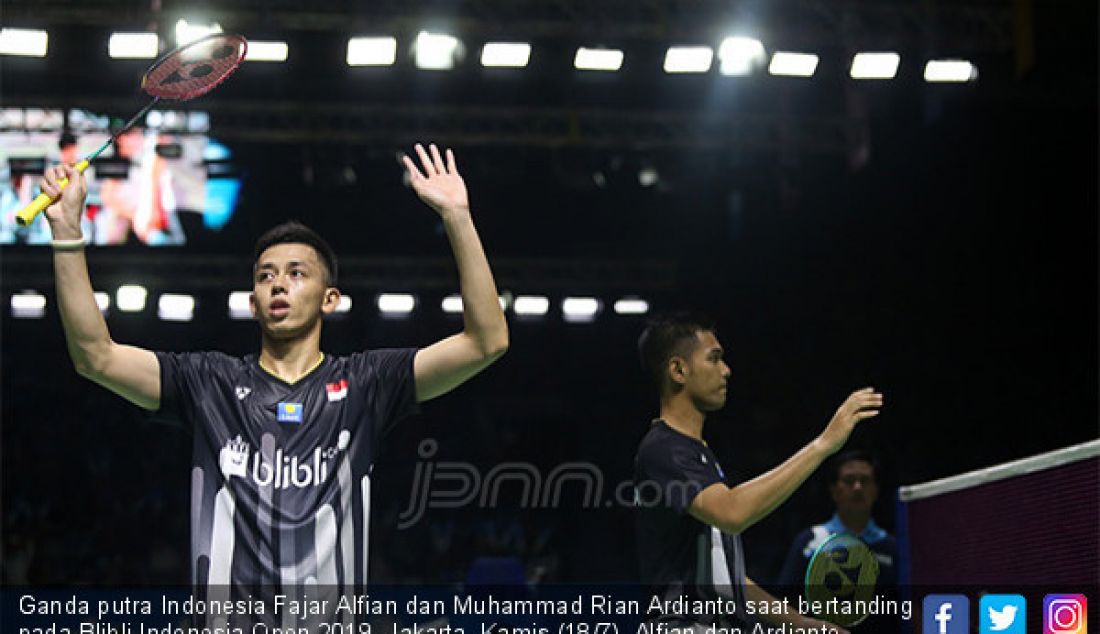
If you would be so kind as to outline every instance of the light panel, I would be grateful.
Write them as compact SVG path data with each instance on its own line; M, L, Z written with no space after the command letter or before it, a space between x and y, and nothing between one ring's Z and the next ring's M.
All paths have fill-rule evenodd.
M48 32L43 30L6 28L0 28L0 55L35 57L46 57L48 49Z
M854 79L890 79L895 78L900 61L900 55L893 52L864 52L855 54L850 69L850 76Z
M167 293L161 295L158 299L158 309L157 313L159 318L164 321L187 322L192 321L194 314L195 300L193 296L182 294L173 294Z
M549 309L549 298L542 296L528 296L522 295L516 297L513 303L513 309L515 314L525 316L538 316L545 315Z
M250 298L251 292L247 291L234 291L229 294L228 299L228 313L230 318L236 320L248 320L253 319L250 306Z
M414 296L410 294L398 293L383 293L378 296L377 301L377 306L380 312L387 314L407 314L412 312L415 307L416 302Z
M353 37L348 40L346 60L349 66L387 66L392 65L396 62L397 40L392 37Z
M12 318L23 319L36 319L41 318L45 315L46 297L40 293L32 291L25 291L18 294L12 294L10 302L11 312Z
M456 56L460 42L452 35L432 33L422 30L418 35L414 45L414 57L416 66L421 69L430 70L450 70L455 66Z
M924 78L926 82L935 83L963 83L978 80L978 68L970 62L965 60L929 60L926 65L924 71Z
M757 68L763 65L766 56L763 44L755 38L739 36L732 36L724 39L720 45L718 55L720 62L720 73L727 76L744 76L749 75Z
M152 59L157 57L159 50L159 38L156 33L146 32L117 32L110 35L108 49L109 58L118 59Z
M145 309L147 294L147 290L143 287L139 285L121 285L116 292L115 303L119 310L123 312L139 312Z
M576 52L574 60L574 67L579 70L606 71L619 71L623 63L624 55L623 50L613 49L595 49L579 47Z
M175 33L177 46L182 46L200 39L209 35L223 32L221 26L217 23L211 23L207 24L199 23L191 23L184 19L179 19L175 26Z
M713 61L714 53L712 47L702 46L695 47L670 47L667 51L664 61L663 70L667 73L705 73L710 69Z
M282 41L268 41L250 40L247 46L246 61L263 62L283 62L287 61L289 48L287 43Z
M588 322L594 320L602 307L601 303L598 299L591 297L566 297L562 303L562 313L565 321L574 323L581 322Z
M633 298L623 298L616 301L613 306L614 313L622 315L629 315L646 314L649 309L649 305L647 301L643 299Z
M497 67L518 68L527 67L531 51L531 45L527 43L499 42L491 42L485 44L482 50L480 62L484 67Z
M786 52L775 52L772 57L768 70L771 75L797 77L812 77L816 70L819 60L818 56L813 54Z

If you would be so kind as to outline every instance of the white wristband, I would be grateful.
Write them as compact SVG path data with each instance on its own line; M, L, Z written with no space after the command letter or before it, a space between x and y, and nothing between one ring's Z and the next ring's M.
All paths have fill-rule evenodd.
M86 239L82 236L81 238L64 240L52 239L50 244L54 250L63 251L74 251L82 249L86 246Z

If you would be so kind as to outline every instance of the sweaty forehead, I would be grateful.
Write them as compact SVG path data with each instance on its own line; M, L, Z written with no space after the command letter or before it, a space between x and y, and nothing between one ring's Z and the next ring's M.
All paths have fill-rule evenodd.
M321 267L320 257L311 246L300 243L282 243L271 246L261 253L256 262L257 267L269 264L280 266L291 261L300 261L316 267Z

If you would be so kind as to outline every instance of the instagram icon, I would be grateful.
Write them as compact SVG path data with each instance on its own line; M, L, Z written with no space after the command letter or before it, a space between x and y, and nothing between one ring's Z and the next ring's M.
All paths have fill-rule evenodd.
M1087 600L1084 594L1051 594L1045 596L1043 603L1044 634L1087 634Z

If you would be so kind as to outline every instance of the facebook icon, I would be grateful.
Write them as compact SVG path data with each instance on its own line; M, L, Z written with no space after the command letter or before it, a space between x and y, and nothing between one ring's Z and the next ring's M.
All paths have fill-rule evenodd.
M934 594L925 596L923 603L922 618L923 624L922 634L967 634L969 630L969 600L965 595L949 594Z

